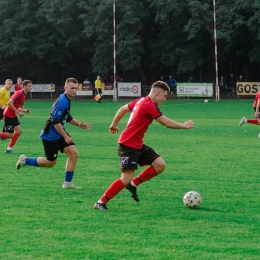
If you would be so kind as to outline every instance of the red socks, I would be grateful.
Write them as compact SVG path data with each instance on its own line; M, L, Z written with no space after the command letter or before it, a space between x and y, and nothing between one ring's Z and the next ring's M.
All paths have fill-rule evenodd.
M9 133L5 132L1 132L0 134L0 138L9 138Z
M122 181L121 179L118 179L114 182L113 182L105 192L105 194L100 198L100 202L101 201L106 204L106 203L118 194L121 190L125 188L125 186ZM138 176L132 180L135 185L137 186L142 182L149 180L158 175L154 167L148 167L139 174L139 176Z
M149 180L158 175L158 174L155 169L155 168L151 166L147 168L140 173L139 176L136 177L132 180L135 185L137 186L142 182L144 182Z
M107 189L105 193L100 199L102 202L106 204L107 202L115 196L124 188L125 188L125 186L122 181L123 180L119 179L117 180L110 185L108 189Z
M258 120L256 119L249 119L248 118L247 123L255 124L258 125Z
M9 148L10 146L12 148L15 144L20 135L21 134L14 133L14 134L9 144Z

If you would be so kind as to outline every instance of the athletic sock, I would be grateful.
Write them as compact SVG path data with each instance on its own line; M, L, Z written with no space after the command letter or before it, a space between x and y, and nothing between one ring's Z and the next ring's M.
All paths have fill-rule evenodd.
M73 178L74 172L70 171L66 171L65 176L65 182L71 182Z
M151 166L147 168L142 171L139 175L139 176L136 177L130 182L133 183L132 185L137 187L142 182L143 182L147 181L151 179L157 175L158 175L158 174L155 169L155 168Z
M1 132L0 134L0 138L9 138L9 133L5 132Z
M257 124L258 126L258 120L256 119L249 119L248 118L247 123L253 124Z
M115 196L124 188L125 188L125 186L122 181L123 180L119 179L117 180L111 184L107 190L106 191L104 195L100 198L99 203L100 201L104 203L105 203L105 204Z
M15 132L9 144L9 147L12 148L15 144L16 143L18 138L19 138L20 134L16 133Z
M39 165L37 161L37 158L27 158L24 160L24 164L30 166L34 166L39 167Z

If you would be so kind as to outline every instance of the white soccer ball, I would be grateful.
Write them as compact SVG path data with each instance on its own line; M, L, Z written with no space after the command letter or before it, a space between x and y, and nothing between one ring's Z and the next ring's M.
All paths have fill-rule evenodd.
M186 193L183 198L183 202L185 206L192 209L197 208L199 207L202 201L201 195L198 192L194 191L190 191Z
M208 99L206 99L205 98L204 103L208 103Z

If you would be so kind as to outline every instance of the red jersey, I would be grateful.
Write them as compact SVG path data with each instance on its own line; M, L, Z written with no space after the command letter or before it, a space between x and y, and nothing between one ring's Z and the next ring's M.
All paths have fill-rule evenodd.
M260 91L258 92L257 93L255 97L255 100L253 106L254 107L256 107L258 102L258 100L260 97Z
M14 100L14 106L18 109L19 107L23 107L24 102L26 97L25 92L24 94L23 90L18 90L20 91L17 91L12 95L10 99ZM4 111L4 115L10 118L14 118L16 117L16 113L8 106L7 106Z
M137 149L141 149L143 145L143 139L145 134L153 120L159 118L162 114L159 109L157 105L153 103L149 96L145 96L147 97L140 98L128 104L129 109L132 111L128 122L126 128L122 133L119 138L118 143Z
M14 87L16 92L17 91L18 91L23 89L21 85L17 83L17 85L16 83Z

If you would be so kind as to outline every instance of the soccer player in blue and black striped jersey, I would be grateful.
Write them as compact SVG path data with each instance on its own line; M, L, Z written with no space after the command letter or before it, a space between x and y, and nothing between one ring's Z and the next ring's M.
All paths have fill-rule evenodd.
M81 189L72 183L72 181L78 157L78 153L76 149L75 144L71 136L65 131L64 124L67 122L71 124L86 130L91 131L91 124L89 123L80 122L73 118L70 112L70 104L71 100L76 94L78 87L78 81L74 78L68 78L65 83L64 89L64 93L60 95L53 105L51 111L50 115L40 136L44 147L46 157L29 158L24 155L21 155L16 165L18 171L22 166L26 165L40 167L54 167L57 161L58 152L65 153L68 157L66 164L65 180L61 188L68 189Z

